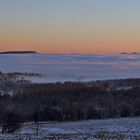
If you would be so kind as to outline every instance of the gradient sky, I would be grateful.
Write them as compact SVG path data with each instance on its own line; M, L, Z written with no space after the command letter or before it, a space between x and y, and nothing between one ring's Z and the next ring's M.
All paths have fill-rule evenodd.
M15 50L35 50L40 52L55 53L108 53L131 52L140 52L140 0L0 0L0 51Z

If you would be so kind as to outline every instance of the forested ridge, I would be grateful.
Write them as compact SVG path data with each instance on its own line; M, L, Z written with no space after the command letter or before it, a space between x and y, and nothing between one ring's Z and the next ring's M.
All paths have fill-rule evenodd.
M0 96L0 108L1 112L0 117L6 114L6 111L14 112L20 116L21 121L74 121L78 120L97 119L115 118L120 117L127 117L140 116L140 90L139 86L136 86L131 89L127 90L107 90L106 86L98 85L93 85L77 82L65 82L67 83L35 84L31 84L26 87L23 91L19 93L13 94L13 96L7 95L5 94Z

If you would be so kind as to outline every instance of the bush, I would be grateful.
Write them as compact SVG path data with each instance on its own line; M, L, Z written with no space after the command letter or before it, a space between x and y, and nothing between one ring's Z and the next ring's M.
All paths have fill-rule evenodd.
M1 119L2 127L2 133L13 133L21 127L21 118L20 114L14 111L6 111Z

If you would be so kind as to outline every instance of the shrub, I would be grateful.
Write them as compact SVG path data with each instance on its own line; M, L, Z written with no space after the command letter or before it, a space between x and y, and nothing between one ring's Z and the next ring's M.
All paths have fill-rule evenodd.
M13 133L21 127L21 118L20 114L14 111L6 111L3 115L2 119L1 117L2 129L2 133Z

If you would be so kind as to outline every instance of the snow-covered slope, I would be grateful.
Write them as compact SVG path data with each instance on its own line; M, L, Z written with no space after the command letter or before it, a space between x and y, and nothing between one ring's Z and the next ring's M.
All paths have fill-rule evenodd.
M36 131L36 127L34 124L30 123L26 123L20 130L20 131L13 134L8 135L4 134L0 134L0 139L2 140L6 139L10 140L14 140L18 139L23 140L28 139L32 140L43 139L47 140L51 139L67 140L71 139L72 140L84 140L82 139L91 140L98 140L102 138L106 139L117 140L121 139L123 140L140 139L140 118L119 118L119 119L99 120L92 120L86 121L76 122L56 123L58 122L50 123L45 122L39 124L39 133L37 136Z

